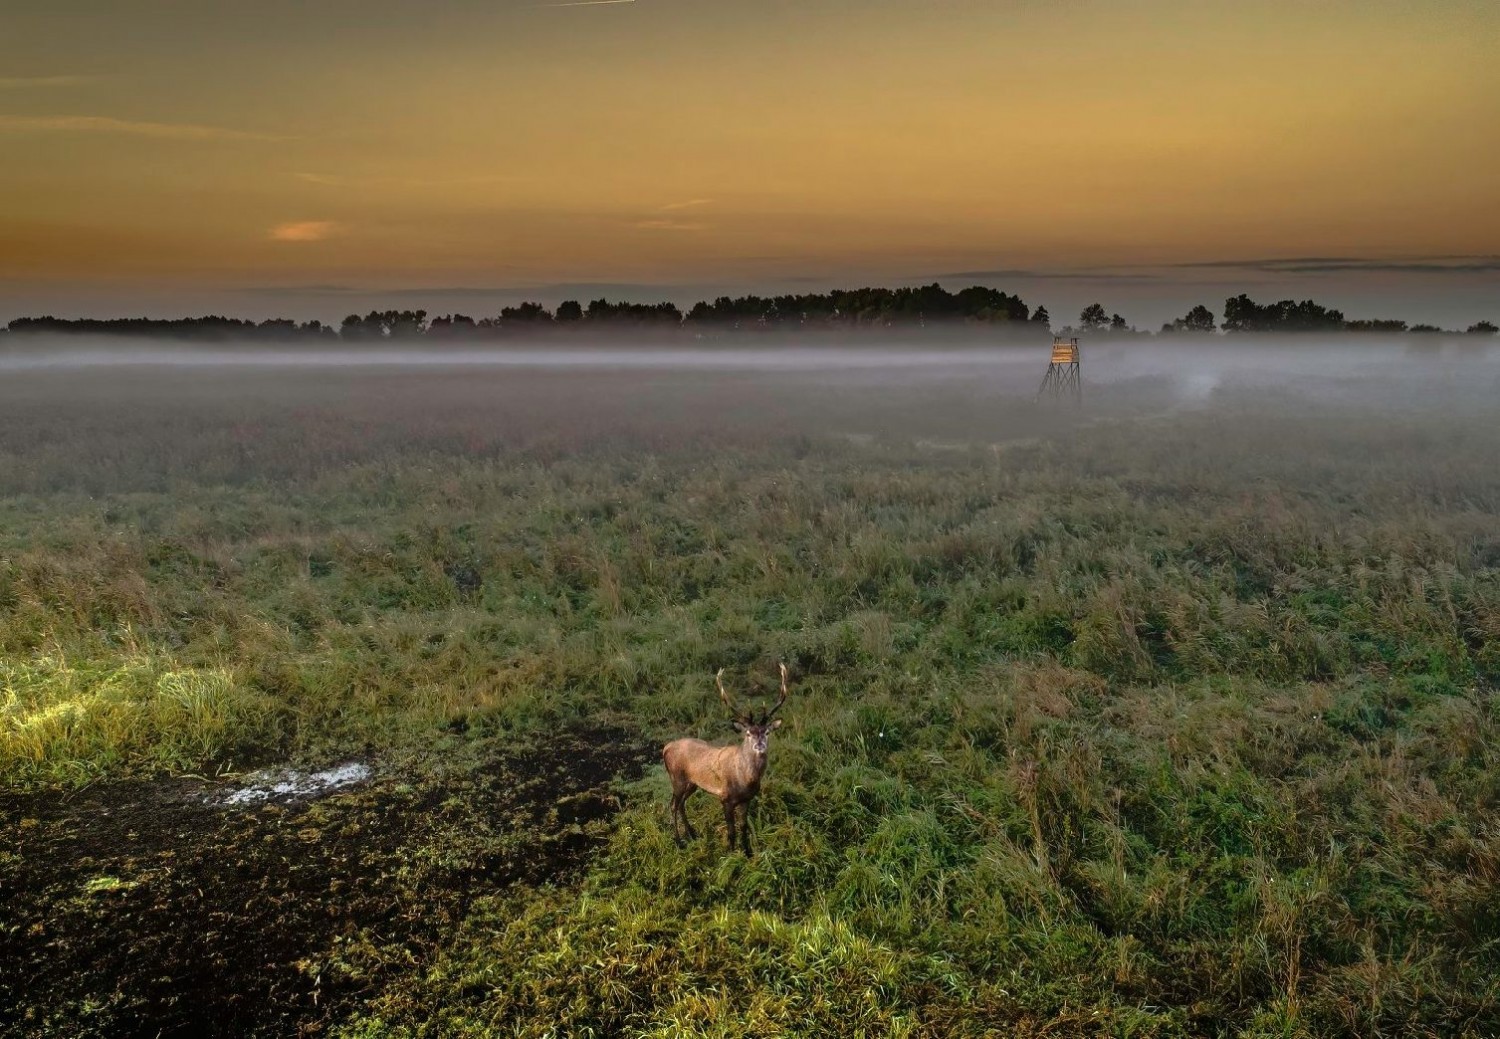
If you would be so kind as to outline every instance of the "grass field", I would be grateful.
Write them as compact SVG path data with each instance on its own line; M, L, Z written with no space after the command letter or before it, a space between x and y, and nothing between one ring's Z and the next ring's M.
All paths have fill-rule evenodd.
M1155 374L1165 364L1120 348L1080 414L1032 405L1035 365L701 369L135 367L9 370L0 381L0 882L0 952L33 972L0 988L0 1029L22 1034L203 1034L244 1015L251 1032L381 1036L1491 1035L1500 1033L1500 450L1495 357L1380 354L1382 364L1276 380ZM719 666L745 695L771 693L778 659L792 667L793 692L754 814L756 857L725 853L717 804L690 804L705 841L674 847L656 746L678 735L731 738L711 680ZM202 800L233 776L266 764L321 765L354 757L374 763L378 782L346 796L237 813ZM254 982L257 960L172 981L189 887L197 912L285 946L272 988ZM252 917L233 916L278 873L301 879ZM282 1000L284 1014L252 1016L253 1000Z

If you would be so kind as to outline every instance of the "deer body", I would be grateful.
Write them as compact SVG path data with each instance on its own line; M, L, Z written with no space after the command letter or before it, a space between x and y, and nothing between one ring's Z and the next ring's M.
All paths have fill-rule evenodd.
M758 790L767 759L746 748L748 741L721 748L696 739L681 739L667 744L663 750L663 759L670 774L682 777L695 787L721 799L734 799L738 793L751 798Z
M752 853L749 836L748 815L749 803L758 792L766 764L769 733L780 727L781 721L771 717L787 698L786 667L781 665L782 688L779 702L757 722L744 715L737 716L732 724L744 735L740 743L721 747L693 738L675 740L665 745L662 752L663 762L672 784L672 810L674 837L681 843L683 829L689 838L697 838L686 813L685 802L699 788L719 798L724 811L728 846L731 850L735 847L737 815L741 848L748 857ZM733 710L723 686L721 669L717 678L722 699Z

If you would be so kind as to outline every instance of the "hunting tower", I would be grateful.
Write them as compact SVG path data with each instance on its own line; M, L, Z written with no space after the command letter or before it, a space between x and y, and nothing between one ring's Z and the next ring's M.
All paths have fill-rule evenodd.
M1038 393L1038 399L1049 397L1054 400L1066 398L1081 406L1083 398L1081 375L1081 355L1078 337L1054 336L1050 363Z

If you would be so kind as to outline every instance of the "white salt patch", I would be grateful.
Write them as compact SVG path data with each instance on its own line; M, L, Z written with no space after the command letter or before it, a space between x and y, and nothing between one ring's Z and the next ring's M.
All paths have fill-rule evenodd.
M223 797L222 804L241 805L259 803L275 798L308 799L323 796L335 790L368 781L374 773L368 765L358 762L352 762L315 773L306 773L293 770L270 770L257 773L249 777L249 783Z

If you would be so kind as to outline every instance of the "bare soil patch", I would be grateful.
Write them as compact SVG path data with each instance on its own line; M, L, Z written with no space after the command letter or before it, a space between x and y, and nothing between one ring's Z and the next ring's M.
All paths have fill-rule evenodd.
M507 885L566 882L604 839L619 802L610 789L615 780L637 777L655 749L617 729L561 733L526 749L420 775L382 773L371 785L310 801L225 805L220 785L193 779L105 782L74 793L0 794L0 1033L21 1035L278 1036L319 1034L399 969L418 969L464 914L471 899Z

